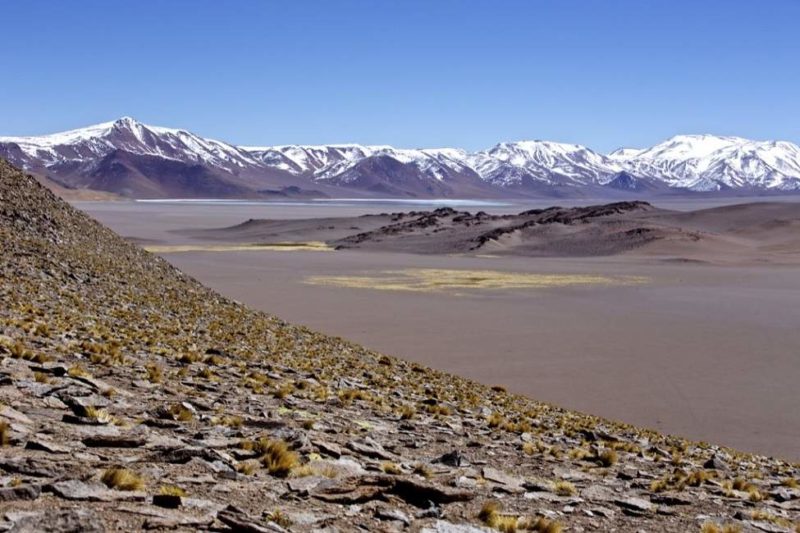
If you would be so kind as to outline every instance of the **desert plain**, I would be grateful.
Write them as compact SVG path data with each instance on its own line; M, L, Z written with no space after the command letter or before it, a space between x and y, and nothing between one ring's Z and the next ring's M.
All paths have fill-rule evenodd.
M710 214L689 212L715 207L701 201L665 200L621 221L638 231L643 216L647 224L668 224L679 233L632 248L580 255L572 248L555 253L549 248L520 246L519 235L505 235L478 249L464 250L460 240L446 239L416 254L417 238L395 241L371 238L345 250L339 240L403 221L390 213L432 211L436 206L376 203L138 202L74 201L75 205L126 238L150 249L204 284L255 309L265 310L286 320L362 343L370 348L573 409L674 434L792 460L800 460L800 247L800 203L790 201L743 207L721 207ZM454 208L493 217L543 209L560 201L535 204L489 204ZM525 242L556 242L561 234L538 233ZM591 234L570 242L597 244L599 237ZM715 203L739 204L749 200L732 199ZM445 214L446 224L459 215ZM386 214L373 220L359 216Z

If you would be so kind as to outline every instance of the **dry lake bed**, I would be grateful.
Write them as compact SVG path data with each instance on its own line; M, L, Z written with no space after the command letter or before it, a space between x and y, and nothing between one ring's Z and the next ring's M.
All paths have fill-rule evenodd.
M320 242L301 246L249 246L220 244L173 233L177 230L231 226L252 218L278 219L342 216L426 208L430 206L334 202L307 204L76 202L78 206L120 234L142 244L207 285L232 298L285 319L365 344L370 348L452 372L559 405L692 438L722 443L744 449L800 461L800 269L795 265L721 265L658 261L652 258L626 255L600 258L549 258L449 256L330 250ZM482 205L463 209L510 213L532 207L526 206Z

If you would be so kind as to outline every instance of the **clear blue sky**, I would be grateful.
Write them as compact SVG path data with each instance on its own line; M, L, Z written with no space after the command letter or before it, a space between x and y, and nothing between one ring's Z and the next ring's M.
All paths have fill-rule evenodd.
M503 140L542 139L581 143L598 150L648 145L678 133L711 133L800 142L800 0L632 1L327 0L286 2L181 0L160 1L0 0L0 136L53 132L130 115L146 123L183 128L238 144L328 143L333 142L385 143L403 147L450 146L479 149Z

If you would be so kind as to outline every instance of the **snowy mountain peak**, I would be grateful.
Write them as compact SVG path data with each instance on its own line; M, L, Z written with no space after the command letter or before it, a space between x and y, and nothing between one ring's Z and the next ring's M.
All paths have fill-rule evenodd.
M582 145L542 140L526 140L499 143L486 150L471 153L457 148L403 149L385 145L335 144L328 145L236 146L199 136L188 131L147 125L128 115L113 121L44 136L0 137L0 155L20 166L63 178L100 172L101 161L118 153L179 162L234 176L238 187L242 178L259 180L261 176L280 176L291 183L298 180L311 187L317 182L335 186L363 186L375 190L396 191L398 182L439 184L428 189L432 195L442 184L457 181L475 186L475 179L493 190L500 189L564 194L586 187L630 188L646 184L655 191L668 187L699 191L728 189L781 190L800 190L800 147L787 141L753 141L739 137L704 134L677 135L646 149L620 148L605 156Z

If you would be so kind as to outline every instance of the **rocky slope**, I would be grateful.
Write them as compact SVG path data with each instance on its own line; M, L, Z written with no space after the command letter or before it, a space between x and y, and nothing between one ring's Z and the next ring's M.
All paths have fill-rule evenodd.
M380 354L247 309L208 290L159 259L130 244L61 201L32 178L0 161L0 383L0 529L12 531L129 531L143 529L261 531L349 531L353 530L476 531L484 529L550 531L715 531L724 524L750 531L794 531L800 516L799 466L571 412Z
M0 137L0 157L69 188L102 190L137 198L185 197L354 196L403 197L524 197L528 196L613 198L647 195L696 193L715 194L776 194L800 191L800 147L788 142L765 142L709 135L680 135L647 149L622 148L606 156L580 145L535 140L499 144L487 150L471 153L458 149L399 149L389 146L343 145L244 147L204 138L185 130L149 126L128 118L56 134L34 137Z

